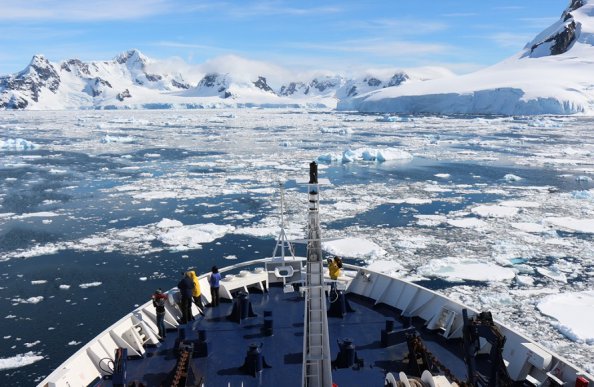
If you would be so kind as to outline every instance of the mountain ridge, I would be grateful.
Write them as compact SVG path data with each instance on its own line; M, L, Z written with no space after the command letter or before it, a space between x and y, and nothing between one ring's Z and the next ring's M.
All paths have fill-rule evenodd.
M75 58L53 63L40 54L34 55L28 66L20 72L0 77L0 109L77 109L180 108L251 106L273 107L292 106L335 108L338 98L350 97L369 91L413 81L452 75L447 70L428 68L409 71L395 69L386 80L386 70L374 74L367 72L359 78L348 78L340 74L321 75L305 80L289 79L277 87L273 87L264 73L216 72L205 72L198 82L193 83L187 79L197 76L176 71L161 71L159 62L148 57L138 50L133 49L117 54L113 60L85 62ZM227 61L238 60L238 68L247 60L238 57L227 57Z
M340 110L355 110L363 112L421 114L497 114L501 115L572 114L594 115L594 78L591 74L594 61L594 0L572 0L559 19L526 44L522 51L496 64L472 73L444 79L437 79L413 85L375 91L349 99L341 100L336 107Z

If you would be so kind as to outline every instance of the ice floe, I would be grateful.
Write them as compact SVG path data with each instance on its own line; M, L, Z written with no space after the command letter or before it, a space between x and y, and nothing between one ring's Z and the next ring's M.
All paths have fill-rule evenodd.
M18 368L26 366L35 363L45 358L37 353L39 352L30 351L23 354L18 354L14 356L6 358L0 358L0 370L5 370Z
M19 151L36 149L38 147L37 144L22 138L9 138L4 140L0 138L0 149L5 150L14 150Z
M16 298L10 300L15 304L36 304L44 300L44 297L42 296L33 296L35 297L30 297L26 299L20 298Z
M189 225L174 227L170 227L158 235L158 239L163 243L172 247L178 251L200 248L202 244L211 242L233 231L235 227L227 225L218 225L211 223L206 224Z
M329 241L322 242L322 248L329 253L335 255L352 258L369 259L382 257L386 254L385 250L373 242L365 239L352 237Z
M594 329L592 329L594 318L594 291L590 290L581 292L569 292L547 296L538 303L538 308L542 313L551 317L558 321L555 325L560 332L573 341L580 341L585 342L590 345L594 345Z
M569 217L548 217L544 219L544 222L557 227L561 229L581 233L594 233L594 219L580 219Z
M515 278L515 273L512 269L499 266L491 263L479 262L474 260L451 258L445 258L443 259L433 259L425 265L421 266L417 269L418 273L424 276L442 278L446 280L453 281L467 280L488 282L495 281L506 281Z
M103 284L101 283L103 282L97 281L93 282L80 284L79 285L80 288L84 289L92 287L97 287Z
M481 217L489 218L502 218L511 217L515 216L518 212L518 208L498 205L480 205L471 209L472 213L473 213Z

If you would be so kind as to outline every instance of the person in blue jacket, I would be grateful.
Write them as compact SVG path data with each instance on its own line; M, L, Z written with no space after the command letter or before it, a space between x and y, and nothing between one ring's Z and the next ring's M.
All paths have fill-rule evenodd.
M215 307L219 305L219 288L220 284L221 276L218 270L217 266L213 266L211 272L212 270L209 280L211 295L211 306Z
M181 281L177 285L180 291L181 299L181 303L180 307L182 312L182 319L181 323L185 324L193 319L191 310L191 306L192 298L194 290L194 282L192 279L190 274L187 271Z

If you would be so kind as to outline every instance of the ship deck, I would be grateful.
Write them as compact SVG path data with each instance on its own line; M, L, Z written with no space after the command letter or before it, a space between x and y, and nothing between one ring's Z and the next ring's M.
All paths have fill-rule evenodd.
M144 358L127 360L127 383L135 381L151 386L158 386L170 377L177 360L176 343L180 334L190 341L198 339L199 331L205 331L208 353L207 357L192 357L191 362L197 378L194 385L219 386L300 386L302 378L303 328L304 299L299 292L284 293L282 287L272 285L266 292L251 292L248 297L256 316L244 319L239 323L231 321L227 318L232 312L233 306L232 302L223 302L217 307L205 307L205 316L196 315L196 320L168 333L165 341L156 346L148 347ZM360 365L348 368L334 368L332 372L333 382L339 386L384 385L384 379L387 372L397 373L401 371L410 374L407 343L405 342L383 348L381 344L381 332L386 326L386 320L394 320L394 330L402 329L412 324L422 338L425 345L435 357L459 378L465 381L466 373L460 340L445 340L442 336L423 327L423 322L401 318L398 310L384 304L374 305L373 300L347 293L346 298L354 311L340 317L328 317L332 360L336 360L339 350L338 341L347 338L352 339ZM249 375L241 369L251 344L259 345L265 364L271 368L265 368L257 376ZM263 330L265 311L271 311L273 323L273 333L269 337Z

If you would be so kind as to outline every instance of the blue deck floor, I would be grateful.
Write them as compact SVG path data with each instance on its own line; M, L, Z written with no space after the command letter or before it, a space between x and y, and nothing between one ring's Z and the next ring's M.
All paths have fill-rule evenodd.
M233 304L224 302L219 307L206 307L204 317L196 315L196 320L183 326L187 340L197 339L199 330L205 330L208 352L208 357L194 357L192 361L195 369L207 386L301 386L303 338L303 301L298 292L284 294L281 288L271 287L267 293L250 293L249 299L257 316L245 319L240 323L229 321L226 317L231 314ZM330 344L333 360L340 350L337 341L350 337L356 347L357 355L364 365L356 370L350 368L333 370L333 382L340 386L383 386L386 372L407 371L405 359L408 352L406 343L383 348L380 344L381 330L385 327L386 319L395 319L395 328L401 328L403 323L398 317L398 311L383 305L375 306L368 300L349 295L348 300L354 311L343 318L329 317ZM170 331L165 342L157 347L148 348L146 359L128 360L128 381L140 381L149 386L159 386L176 365L175 342L178 332ZM417 326L426 346L430 350L460 378L464 379L466 371L461 356L461 341L447 342L440 336L422 329L420 324L412 323ZM248 375L239 368L243 365L250 344L260 345L264 360L270 367L263 370L259 377ZM266 310L272 310L273 336L263 335L263 315Z

